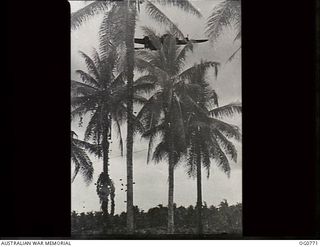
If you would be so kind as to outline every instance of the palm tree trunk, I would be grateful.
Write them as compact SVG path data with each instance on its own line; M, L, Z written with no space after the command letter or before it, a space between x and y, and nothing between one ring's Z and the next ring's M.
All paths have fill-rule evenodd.
M196 149L197 161L196 159L197 165L196 163L197 169L197 232L198 234L202 234L203 233L202 214L202 189L201 170L201 153L199 145L196 145Z
M135 25L132 23L130 23L130 19L129 17L133 10L132 2L131 0L127 0L126 5L127 9L126 14L126 28L127 28L125 41L127 54L126 53L127 71L127 81L128 85L127 104L127 146L126 144L127 152L127 232L131 235L134 231L134 222L133 199L133 123L134 125L133 116L133 96L134 60L134 39Z
M109 156L109 144L110 146L108 139L108 123L103 123L103 127L102 144L103 164L103 173L108 177ZM102 202L101 207L102 210L104 214L107 218L108 212L108 198L107 200Z
M102 144L103 165L103 175L104 173L105 177L109 177L108 171L109 161L109 144L110 146L108 139L108 124L106 120L104 120L103 125ZM104 233L105 232L106 233L108 229L109 222L108 203L108 198L105 199L107 200L103 200L101 204L101 208L103 213L103 217L104 219L102 227Z
M174 209L173 205L174 201L174 168L173 149L174 151L173 139L172 135L170 132L169 143L169 161L168 178L169 182L168 191L168 230L167 228L168 234L173 234L174 232Z

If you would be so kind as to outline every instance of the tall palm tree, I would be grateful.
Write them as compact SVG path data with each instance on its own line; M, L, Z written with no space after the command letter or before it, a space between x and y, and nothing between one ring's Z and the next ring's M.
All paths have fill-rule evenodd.
M115 52L109 54L105 60L101 60L100 55L95 51L92 58L82 52L80 52L85 61L89 73L79 70L75 71L80 77L82 82L72 80L71 84L76 90L76 96L72 97L71 102L72 110L71 115L73 119L79 115L81 120L84 114L90 113L90 119L85 131L85 141L91 139L97 144L102 146L103 170L99 177L97 184L97 192L100 199L102 211L108 215L108 196L113 197L114 190L112 181L109 176L109 142L111 131L111 118L115 121L120 137L120 149L123 149L122 144L120 128L121 123L125 117L126 111L123 100L123 93L125 84L122 72L115 76L113 72L116 62L117 56Z
M138 118L145 127L146 131L141 135L149 139L149 144L147 161L149 161L153 147L157 135L160 135L161 140L155 149L153 154L153 158L157 163L163 159L168 159L168 178L169 182L168 193L168 234L174 233L174 212L173 208L174 198L174 169L186 149L184 126L185 113L187 108L197 103L187 94L193 91L193 85L184 82L193 75L196 65L183 71L185 58L188 51L192 51L193 47L192 42L180 49L176 44L176 37L170 33L166 33L163 43L160 40L150 28L144 27L144 30L157 50L153 51L144 50L137 53L136 64L137 69L143 72L148 72L144 76L148 80L157 82L157 89L154 93L144 105L138 114ZM199 66L205 68L213 67L216 71L219 63L213 62L202 62Z
M134 75L134 45L135 21L137 10L140 11L140 2L145 4L145 10L150 16L159 22L168 25L173 30L175 30L176 35L181 38L184 38L182 32L177 27L153 2L164 5L177 7L201 18L200 12L187 0L182 0L178 1L174 0L157 0L153 1L145 0L129 0L123 1L107 0L105 1L95 1L71 15L71 28L74 29L80 26L83 22L100 13L105 13L104 22L110 27L109 23L117 22L119 24L112 26L119 28L115 33L110 31L107 27L105 34L106 37L117 34L117 40L124 42L126 50L126 71L128 87L127 98L127 112L128 116L127 125L127 205L127 227L128 233L133 233L134 224L133 219L134 214L133 209L133 164L132 160L133 154L133 118L132 120L133 107L132 96L133 92L132 88ZM108 10L114 6L118 6L120 15L114 15L112 11L108 12ZM110 39L105 39L105 42L109 42Z
M108 214L108 198L110 195L112 204L111 211L111 215L114 211L114 187L112 181L109 176L109 150L111 135L111 131L112 121L114 121L114 125L119 135L119 139L121 154L123 153L123 144L120 127L127 118L126 95L127 97L127 85L125 81L125 76L124 72L116 72L116 64L119 59L118 53L114 50L110 50L108 54L103 53L102 57L95 51L92 58L82 52L80 52L85 61L89 73L77 69L76 73L80 75L82 82L72 80L71 83L74 89L74 96L71 100L72 111L70 116L74 119L77 115L81 117L86 114L90 119L85 132L85 141L91 139L96 143L102 146L103 170L99 177L97 184L97 190L101 203L101 207L104 213ZM134 85L134 90L137 91L148 88L150 83L141 82ZM132 99L139 103L144 103L144 98L134 94ZM89 117L87 113L91 114Z
M226 27L233 27L237 33L234 39L235 41L241 38L241 0L224 0L213 8L212 12L207 21L206 33L212 41L216 41ZM234 58L237 53L241 48L241 46L229 57L228 61L230 61Z
M90 159L87 154L87 152L96 156L100 156L101 154L101 146L94 144L89 143L78 139L78 138L77 134L73 131L71 131L71 159L75 166L74 172L72 178L72 182L73 182L79 172L80 172L84 179L87 185L92 182L93 174L93 165Z
M227 157L236 162L237 160L237 150L229 138L233 138L240 141L240 133L238 127L221 121L216 117L230 116L241 112L241 104L235 103L219 107L218 104L218 97L215 91L210 89L209 85L205 79L205 74L207 69L201 66L197 66L190 80L190 82L198 86L189 94L197 104L190 107L185 121L186 123L188 146L188 160L187 164L189 177L196 177L197 183L197 222L198 234L203 234L202 223L202 180L201 167L203 166L207 171L207 177L209 177L211 159L215 160L217 165L229 176L230 172L230 165Z

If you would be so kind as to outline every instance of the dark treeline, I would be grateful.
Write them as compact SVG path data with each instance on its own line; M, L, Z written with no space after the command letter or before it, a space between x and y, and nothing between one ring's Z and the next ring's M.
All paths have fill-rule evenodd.
M220 203L218 207L212 206L208 207L206 203L204 203L202 212L203 232L205 234L221 234L225 233L230 234L240 234L242 230L242 204L231 205L230 206L226 200ZM122 234L126 233L126 219L127 215L124 211L119 215L109 216L109 222L108 227L104 226L105 222L106 222L102 212L98 212L78 213L74 211L72 213L72 235L76 236L97 235L105 233L103 229L107 229L108 234ZM156 207L150 208L147 212L140 210L136 205L134 209L135 234L146 234L150 235L165 234L167 233L167 216L168 208L163 206L161 203ZM195 206L190 206L186 208L182 206L178 207L174 206L174 210L175 232L178 234L197 234L197 212Z

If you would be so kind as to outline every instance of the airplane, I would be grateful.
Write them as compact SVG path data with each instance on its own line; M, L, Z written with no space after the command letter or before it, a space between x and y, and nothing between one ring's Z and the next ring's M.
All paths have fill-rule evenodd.
M144 38L136 38L135 37L134 42L138 44L143 44L144 46L144 48L135 48L136 50L143 49L157 50L155 46L152 43L149 37L148 36L144 36ZM181 39L176 38L176 44L179 45L185 45L189 42L194 43L201 43L209 41L207 40L209 39L205 39L189 40L189 38L187 37L183 40L179 40ZM160 39L160 40L162 44L165 38L168 34L163 34Z

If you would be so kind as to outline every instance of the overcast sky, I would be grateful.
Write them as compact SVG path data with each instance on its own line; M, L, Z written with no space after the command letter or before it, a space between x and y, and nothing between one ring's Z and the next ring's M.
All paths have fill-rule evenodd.
M227 30L214 46L208 42L196 45L193 53L189 54L186 64L186 68L201 60L215 61L221 63L217 80L215 80L213 70L208 73L208 81L218 94L220 105L226 104L237 101L241 101L241 54L239 53L232 62L226 63L227 58L240 46L239 42L233 42L235 35L234 30ZM168 167L166 162L146 164L146 157L147 141L137 137L134 144L134 194L134 204L145 210L160 204L167 205L167 184ZM209 205L217 205L225 198L232 204L242 201L242 152L240 143L235 143L238 150L238 163L231 162L231 174L230 179L216 167L214 161L212 162L211 175L209 179L203 178L203 200ZM205 22L212 9L221 0L192 0L192 4L199 9L204 17L200 19L187 14L178 9L158 6L167 16L177 24L184 34L188 35L190 39L198 39L205 38ZM103 16L97 16L77 30L71 32L71 78L80 80L74 72L77 69L87 70L79 55L79 49L90 55L93 48L98 48L98 29ZM94 184L102 170L102 161L92 157L95 169L93 182L90 186L85 185L81 176L77 177L72 185L72 210L81 211L99 211L100 207ZM125 204L126 196L125 192L120 190L121 184L120 179L126 180L126 157L121 157L116 138L111 145L110 162L110 175L116 185L116 214L126 210ZM196 180L187 177L183 161L175 171L175 204L187 206L196 204ZM136 37L143 37L141 26L151 26L160 34L164 31L163 27L151 20L144 12L142 4L136 31ZM84 127L80 128L76 121L71 124L72 129L82 138L88 119L84 119ZM70 1L72 12L86 5L84 1ZM223 120L241 127L241 116L230 118ZM122 126L123 136L126 136L126 126Z

